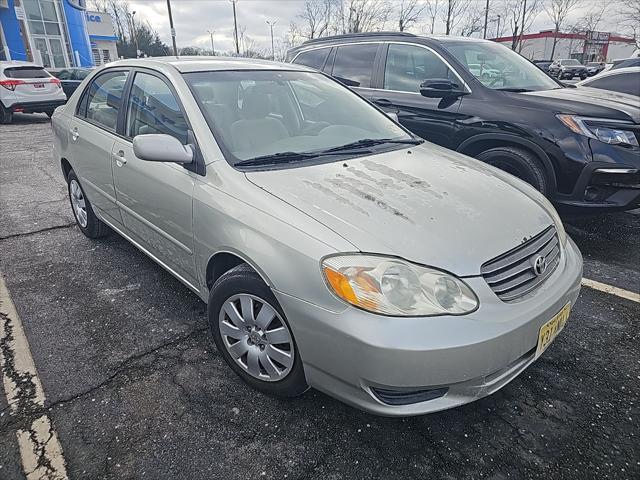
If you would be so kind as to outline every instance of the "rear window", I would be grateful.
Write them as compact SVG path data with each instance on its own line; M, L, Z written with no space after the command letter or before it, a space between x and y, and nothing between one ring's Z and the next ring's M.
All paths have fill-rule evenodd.
M329 48L322 48L318 49L300 53L295 59L294 63L304 65L321 71L324 64L331 49Z
M378 44L352 44L338 47L333 69L332 75L346 85L352 87L370 87L375 57L378 48Z
M28 67L12 67L4 69L4 75L8 78L20 79L43 78L49 78L50 76L48 72L44 68L40 67L34 67L30 66Z

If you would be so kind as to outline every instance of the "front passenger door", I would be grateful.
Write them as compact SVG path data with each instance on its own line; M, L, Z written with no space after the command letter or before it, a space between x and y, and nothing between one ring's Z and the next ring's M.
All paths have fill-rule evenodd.
M176 163L143 161L135 156L132 141L137 135L150 134L167 134L173 136L186 145L189 137L189 126L175 95L164 79L152 72L136 71L127 103L124 138L116 140L112 153L113 171L117 200L126 231L138 243L193 287L198 285L193 252L192 196L195 183L195 174Z
M456 120L460 118L458 113L462 98L428 98L420 95L420 86L425 80L438 79L448 79L457 83L463 83L441 58L429 49L418 45L392 43L388 45L388 50L384 64L383 88L372 91L371 100L384 110L398 115L399 122L415 134L434 143L450 148L456 127Z

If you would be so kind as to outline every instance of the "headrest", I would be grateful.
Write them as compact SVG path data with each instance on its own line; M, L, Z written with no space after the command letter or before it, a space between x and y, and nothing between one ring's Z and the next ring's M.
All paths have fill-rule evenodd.
M271 106L269 97L264 93L259 92L252 89L252 90L246 93L243 99L242 106L242 112L245 119L260 119L266 117L270 112Z

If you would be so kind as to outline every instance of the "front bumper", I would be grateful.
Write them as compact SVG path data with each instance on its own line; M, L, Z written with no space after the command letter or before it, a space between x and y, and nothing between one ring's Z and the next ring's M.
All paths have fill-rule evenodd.
M465 279L481 300L479 309L470 315L420 318L383 317L349 307L337 314L281 292L275 292L289 320L304 366L305 375L310 385L358 408L381 415L404 416L430 413L470 402L495 392L514 378L533 362L540 327L562 309L568 302L575 303L579 292L582 273L582 258L575 244L569 240L557 269L538 289L518 302L506 303L499 300L480 276ZM392 405L376 392L431 391L431 399L403 405Z

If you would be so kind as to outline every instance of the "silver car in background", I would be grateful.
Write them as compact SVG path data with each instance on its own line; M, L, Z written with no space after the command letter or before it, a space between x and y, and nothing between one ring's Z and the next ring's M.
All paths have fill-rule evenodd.
M84 234L95 239L113 229L161 265L208 304L208 323L217 348L230 367L248 384L271 395L296 396L312 386L359 408L382 415L414 415L446 409L489 395L508 383L539 357L563 328L579 292L583 259L549 202L533 188L506 173L459 154L419 140L371 104L325 75L300 66L250 60L196 57L118 61L93 73L54 116L55 161L61 163L77 223Z

